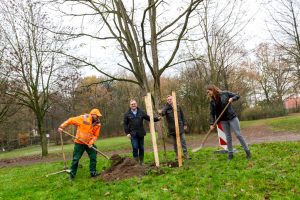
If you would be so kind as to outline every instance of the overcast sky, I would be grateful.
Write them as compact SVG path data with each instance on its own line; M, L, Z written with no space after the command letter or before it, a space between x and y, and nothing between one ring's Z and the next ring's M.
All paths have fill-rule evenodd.
M244 31L245 47L247 50L251 50L255 48L260 42L264 42L269 41L270 37L266 28L265 20L266 20L268 15L265 9L261 4L262 0L249 0L251 1L246 1L247 5L247 17L253 16L252 20L247 24ZM98 62L96 63L102 66L107 70L112 71L112 70L117 64L117 63L122 61L122 57L115 43L108 42L104 43L102 42L100 43L94 40L87 38L83 38L79 41L85 43L85 46L81 47L80 49L76 50L76 54L83 55L93 62ZM81 22L83 21L67 18L69 19L64 18L63 21L67 24L81 24L83 29L88 30L96 29L96 24L91 23ZM89 69L80 70L84 76L96 74L99 75L99 73L94 70ZM72 11L76 10L73 6ZM79 11L84 8L80 7Z

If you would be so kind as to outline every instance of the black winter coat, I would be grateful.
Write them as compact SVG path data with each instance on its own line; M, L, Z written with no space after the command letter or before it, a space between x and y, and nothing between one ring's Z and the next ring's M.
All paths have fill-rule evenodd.
M210 125L213 125L215 121L219 116L223 110L226 106L228 102L229 98L233 98L233 101L235 101L239 99L240 97L239 95L231 92L226 91L222 91L219 95L220 99L220 103L215 100L211 100L210 103ZM227 121L232 119L237 116L236 115L236 114L231 104L230 104L222 116L219 121Z
M137 112L136 117L132 112L130 108L124 115L124 130L126 134L131 134L132 137L137 136L142 137L146 135L146 132L143 126L143 120L145 120L150 121L150 117L143 111L141 109L137 108ZM156 117L154 117L154 122L158 121L160 120Z
M168 127L168 131L170 135L174 135L176 134L175 129L174 113L173 108L170 104L167 104L163 107L162 112L162 116L166 116ZM184 132L184 127L186 124L186 123L183 112L180 106L177 106L178 119L179 129L180 134L183 134Z

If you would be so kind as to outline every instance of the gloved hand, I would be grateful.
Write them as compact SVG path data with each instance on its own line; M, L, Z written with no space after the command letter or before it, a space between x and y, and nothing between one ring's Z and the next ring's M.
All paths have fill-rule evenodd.
M130 140L131 139L131 135L129 134L127 134L127 136Z

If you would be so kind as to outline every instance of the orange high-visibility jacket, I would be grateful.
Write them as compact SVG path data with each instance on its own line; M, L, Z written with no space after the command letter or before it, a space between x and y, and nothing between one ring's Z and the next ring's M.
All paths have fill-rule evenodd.
M90 114L86 114L79 116L70 118L61 124L60 127L61 128L63 129L69 125L73 125L77 126L77 128L76 137L79 139L75 139L74 142L81 144L88 143L86 144L92 145L97 139L100 134L101 124L99 123L93 124L92 121L92 115Z

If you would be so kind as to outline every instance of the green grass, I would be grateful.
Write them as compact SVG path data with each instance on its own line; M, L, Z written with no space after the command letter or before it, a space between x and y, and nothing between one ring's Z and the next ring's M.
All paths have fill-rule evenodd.
M254 145L251 148L253 156L252 160L247 161L242 150L236 153L233 161L227 161L227 155L213 154L214 148L204 148L192 155L192 160L187 163L181 168L162 168L166 174L158 175L151 173L141 178L133 178L111 183L106 183L98 179L93 179L89 178L88 169L88 158L81 159L84 168L79 168L77 176L73 182L69 182L66 174L54 175L46 178L45 175L52 172L60 170L63 166L62 162L39 164L23 167L18 167L4 168L0 169L0 199L104 199L211 199L215 200L230 199L300 199L300 188L298 183L300 179L300 144L297 142L285 142L283 143L274 143ZM109 165L109 161L103 159L98 156L98 169L101 170ZM153 162L153 154L146 154L146 163ZM173 153L169 152L168 157L170 159L174 157Z
M264 119L247 121L241 121L241 128L248 128L252 126L257 126L264 125L269 126L272 130L277 131L290 131L299 132L300 130L300 115L298 112L297 114L293 114L288 116L273 118Z
M290 131L299 132L300 130L300 115L289 115L291 116L275 118L273 120L269 120L267 123L273 130L280 131Z
M247 121L241 121L241 128L248 128L252 126L256 126L265 125L271 127L272 130L277 131L291 131L300 132L300 113L288 116L275 118ZM98 149L104 152L120 150L125 149L130 149L131 147L130 142L126 136L121 136L123 137L118 137L103 139L100 138L96 143ZM0 152L0 159L21 157L24 156L41 155L41 146L30 146L32 147L27 147L9 152ZM61 153L61 146L50 145L48 149L49 154ZM71 154L73 150L74 144L65 144L64 147L66 154ZM151 139L150 134L147 134L145 138L145 146L151 146ZM192 140L199 139L199 135L186 135L188 140Z

